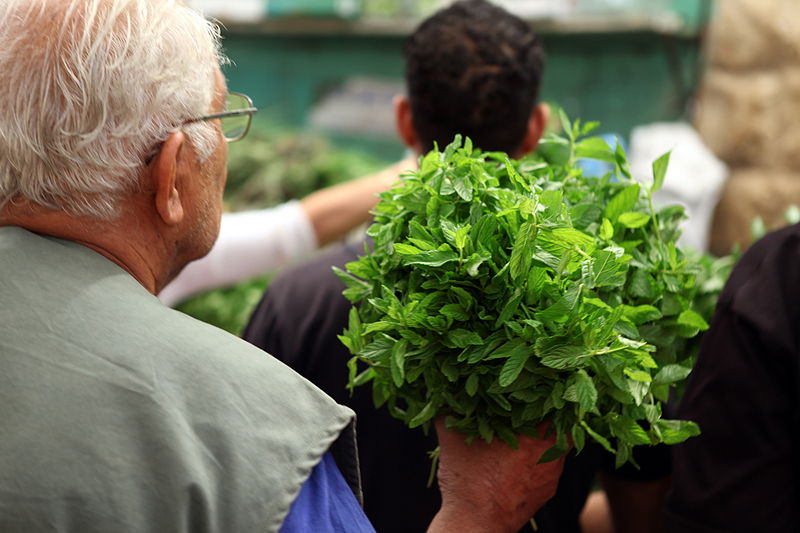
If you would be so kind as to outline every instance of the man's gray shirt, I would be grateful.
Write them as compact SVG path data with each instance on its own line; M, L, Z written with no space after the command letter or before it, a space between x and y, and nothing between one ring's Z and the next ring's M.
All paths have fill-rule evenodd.
M75 243L41 236L16 227L0 227L0 518L2 533L74 532L79 533L156 532L276 532L312 468L352 420L353 414L270 356L231 335L165 307L125 271L96 252Z

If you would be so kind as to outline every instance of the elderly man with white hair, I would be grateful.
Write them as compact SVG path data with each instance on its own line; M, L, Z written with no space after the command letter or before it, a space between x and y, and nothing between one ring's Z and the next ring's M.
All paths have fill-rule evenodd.
M0 0L0 194L0 532L356 532L372 530L358 504L358 484L352 439L353 414L267 354L237 338L166 307L154 296L189 262L207 253L218 234L226 172L227 143L243 136L254 110L245 97L227 92L221 73L217 28L176 0ZM443 505L428 531L491 532L515 531L555 490L560 464L534 464L549 442L523 438L520 451L499 443L466 445L461 436L440 429Z

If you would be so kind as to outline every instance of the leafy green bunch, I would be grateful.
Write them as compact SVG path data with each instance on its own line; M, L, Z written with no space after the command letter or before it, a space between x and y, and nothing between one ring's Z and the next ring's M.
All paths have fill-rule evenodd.
M672 388L690 373L693 338L708 325L692 305L703 293L696 279L705 267L675 246L684 209L677 206L655 209L651 195L662 186L670 154L655 160L651 185L632 180L624 152L595 137L585 137L596 125L565 122L565 136L547 136L536 155L517 162L502 153L483 153L459 137L442 152L435 150L422 157L418 171L407 174L393 189L383 194L368 232L374 240L373 249L338 273L347 285L345 294L354 304L348 328L340 338L355 356L350 362L351 386L372 381L374 399L412 427L428 424L435 415L445 414L449 427L490 442L496 436L515 447L517 434L536 436L539 423L548 421L558 440L541 460L553 460L568 450L570 438L579 451L590 437L615 454L618 466L631 460L632 446L677 443L700 432L694 422L662 419L662 407ZM585 157L609 163L614 170L601 178L584 177L578 162ZM362 372L356 362L367 363Z

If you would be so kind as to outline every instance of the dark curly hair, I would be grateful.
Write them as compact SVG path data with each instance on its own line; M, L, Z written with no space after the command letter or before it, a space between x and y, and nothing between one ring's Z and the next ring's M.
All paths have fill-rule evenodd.
M544 54L540 39L528 24L503 9L482 0L458 1L433 15L422 23L408 39L405 46L406 80L414 127L424 150L431 150L435 141L443 149L458 133L470 137L475 145L486 151L502 151L513 153L519 148L525 133L529 116L537 101L544 60Z

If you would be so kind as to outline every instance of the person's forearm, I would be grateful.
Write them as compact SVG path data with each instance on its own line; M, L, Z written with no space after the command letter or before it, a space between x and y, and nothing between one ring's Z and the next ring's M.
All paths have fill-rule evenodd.
M347 236L348 232L369 220L371 210L377 202L379 193L388 189L399 177L402 172L415 168L416 164L413 158L408 158L371 175L316 191L303 199L301 203L314 229L319 247Z

